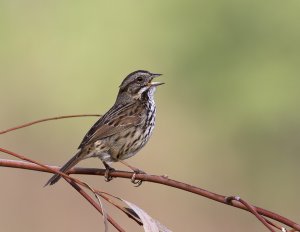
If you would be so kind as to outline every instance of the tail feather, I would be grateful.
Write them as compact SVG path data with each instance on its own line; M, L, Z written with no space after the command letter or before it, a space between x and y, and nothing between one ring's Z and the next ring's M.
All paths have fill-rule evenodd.
M68 162L61 167L59 171L65 173L74 166L81 160L82 160L81 155L81 150L79 150ZM61 175L57 174L55 174L50 178L44 186L45 188L48 185L52 185L56 183L61 177Z

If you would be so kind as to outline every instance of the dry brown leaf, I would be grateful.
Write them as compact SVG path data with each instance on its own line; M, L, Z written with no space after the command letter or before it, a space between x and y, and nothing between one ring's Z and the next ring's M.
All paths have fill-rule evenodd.
M144 231L147 232L172 232L172 231L150 216L143 210L134 204L129 202L122 199L122 201L126 203L139 217L143 223Z

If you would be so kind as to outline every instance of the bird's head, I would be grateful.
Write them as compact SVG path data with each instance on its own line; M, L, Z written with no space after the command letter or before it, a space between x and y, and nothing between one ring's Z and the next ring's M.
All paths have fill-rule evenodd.
M157 77L162 75L163 74L158 74L150 73L149 71L139 70L129 74L123 81L120 86L119 96L121 95L129 97L134 100L139 99L141 99L146 95L150 97L153 97L154 92L157 86L164 84L165 83L159 82L153 82L153 79Z

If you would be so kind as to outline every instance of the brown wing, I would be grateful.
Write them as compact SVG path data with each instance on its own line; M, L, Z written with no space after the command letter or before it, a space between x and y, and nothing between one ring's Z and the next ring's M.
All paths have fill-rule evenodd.
M106 138L114 135L122 131L130 128L134 126L136 126L140 124L142 120L141 117L137 116L127 116L119 120L115 120L115 121L112 125L111 122L109 124L105 124L98 128L93 135L92 135L87 144L93 143L98 140Z
M139 107L134 107L134 104L123 106L115 106L110 109L107 113L98 120L88 132L85 136L79 147L79 149L84 147L85 145L90 144L98 140L108 137L134 126L138 125L142 122L142 118L140 116L143 108Z

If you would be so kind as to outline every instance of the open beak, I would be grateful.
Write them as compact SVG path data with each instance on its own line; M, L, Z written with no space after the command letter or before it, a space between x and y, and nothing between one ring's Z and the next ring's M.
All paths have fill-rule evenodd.
M166 83L160 82L153 82L151 81L149 84L149 86L157 86L165 84ZM152 74L152 80L155 78L160 76L163 74Z

